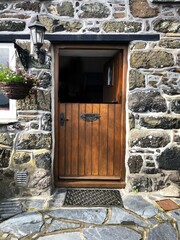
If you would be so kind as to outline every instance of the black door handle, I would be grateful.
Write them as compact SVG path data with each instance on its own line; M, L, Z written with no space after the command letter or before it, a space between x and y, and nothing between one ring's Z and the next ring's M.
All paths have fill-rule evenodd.
M66 121L67 121L69 120L65 118L65 114L64 113L60 113L60 125L63 126L64 126Z

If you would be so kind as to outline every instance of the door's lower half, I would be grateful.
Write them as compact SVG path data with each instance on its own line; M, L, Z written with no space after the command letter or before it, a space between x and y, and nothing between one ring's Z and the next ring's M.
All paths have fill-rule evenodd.
M124 142L124 126L122 126L122 104L99 104L67 103L60 103L58 111L60 116L58 151L58 186L67 187L97 187L120 188L125 186L124 180L125 176L124 158L125 154Z

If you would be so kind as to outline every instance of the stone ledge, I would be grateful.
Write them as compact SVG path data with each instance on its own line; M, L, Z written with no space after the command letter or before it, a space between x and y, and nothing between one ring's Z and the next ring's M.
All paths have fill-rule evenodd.
M45 39L53 42L57 42L61 41L70 42L76 41L83 42L120 42L120 43L124 42L128 42L136 40L152 41L156 41L160 40L160 34L153 34L148 33L144 34L127 34L121 33L123 34L91 34L93 35L87 34L78 34L74 35L66 34L45 34ZM29 40L30 38L29 34L11 34L13 35L5 34L0 34L0 42L13 42L18 39L25 39Z

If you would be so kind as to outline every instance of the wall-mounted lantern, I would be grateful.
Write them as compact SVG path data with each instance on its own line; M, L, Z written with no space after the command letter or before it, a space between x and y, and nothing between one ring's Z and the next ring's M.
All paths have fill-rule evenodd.
M43 49L41 49L42 46L44 41L44 37L46 29L40 22L38 16L37 16L34 22L29 25L30 30L30 34L31 40L34 46L34 50L32 54L30 55L29 51L27 49L23 49L18 45L15 42L15 48L17 49L19 56L19 57L24 68L27 70L29 66L29 63L31 59L32 58L36 59L40 64L44 64L46 56L46 51Z
M35 50L37 54L37 56L41 64L43 64L45 60L45 54L46 54L45 50L40 49L42 46L44 41L44 37L46 29L40 22L38 17L37 15L36 21L33 23L29 25L30 32L31 38L33 42L33 44L35 48Z

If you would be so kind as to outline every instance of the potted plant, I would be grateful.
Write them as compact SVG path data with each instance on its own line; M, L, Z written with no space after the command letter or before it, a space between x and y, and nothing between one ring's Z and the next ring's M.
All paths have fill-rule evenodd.
M6 67L0 66L0 88L3 94L10 99L23 99L28 95L30 90L36 83L36 77L28 72L18 67L17 66L15 70L13 70L8 67Z

